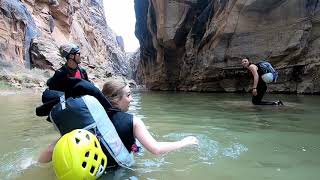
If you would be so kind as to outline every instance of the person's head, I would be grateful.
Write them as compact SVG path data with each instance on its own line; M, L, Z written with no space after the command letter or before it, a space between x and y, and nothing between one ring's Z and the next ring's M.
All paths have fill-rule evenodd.
M249 59L250 58L246 57L242 59L241 63L243 67L248 68L248 67L250 63Z
M60 53L63 58L66 58L68 67L72 68L76 68L81 62L79 61L81 60L80 55L80 49L78 45L72 43L68 43L68 44L61 45L59 49Z
M103 86L102 93L106 96L108 97L112 104L114 106L118 108L122 111L124 112L128 111L130 103L132 100L132 98L130 88L128 84L127 83L114 80L106 82Z

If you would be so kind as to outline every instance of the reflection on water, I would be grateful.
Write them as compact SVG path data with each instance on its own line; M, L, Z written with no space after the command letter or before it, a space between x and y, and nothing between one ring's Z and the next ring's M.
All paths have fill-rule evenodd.
M136 155L136 164L132 170L122 169L108 173L100 179L129 179L133 180L140 179L217 179L224 180L235 179L239 180L256 179L275 179L288 180L303 179L314 180L318 179L318 171L320 167L320 137L319 104L320 96L295 96L273 95L275 99L280 99L284 101L286 106L278 107L252 106L249 95L228 94L157 92L134 93L134 99L130 112L141 118L148 127L154 137L161 141L174 141L189 135L195 135L199 140L199 146L188 147L174 152L158 156L154 156L145 150ZM35 117L34 107L40 103L40 96L28 96L15 95L0 97L0 117L3 128L0 132L0 179L19 179L30 180L35 178L40 179L55 179L51 163L45 165L35 163L40 151L59 136L52 126L43 118Z

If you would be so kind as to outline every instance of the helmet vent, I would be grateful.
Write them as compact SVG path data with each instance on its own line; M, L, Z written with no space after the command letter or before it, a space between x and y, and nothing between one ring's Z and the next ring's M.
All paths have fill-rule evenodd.
M98 155L96 154L95 153L94 158L97 162L98 158Z
M93 165L90 169L90 173L93 174L95 169L95 167Z
M86 168L87 163L85 162L83 162L82 165L83 168Z
M94 141L94 144L97 149L98 147L96 141Z
M76 144L79 144L80 140L79 138L75 138Z
M90 138L89 134L86 134L86 137L89 141L90 139Z
M85 157L89 157L90 153L88 150L85 154Z
M104 166L104 159L101 160L101 165Z

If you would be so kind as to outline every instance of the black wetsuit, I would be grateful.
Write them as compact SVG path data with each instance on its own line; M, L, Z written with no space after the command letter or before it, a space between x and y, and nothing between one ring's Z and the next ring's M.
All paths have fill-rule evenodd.
M252 99L252 103L255 105L277 105L277 103L276 102L268 101L262 101L262 99L266 92L267 88L267 87L266 83L262 80L261 76L263 75L263 72L259 66L259 64L256 64L256 65L258 68L258 72L259 78L258 83L256 88L257 92L257 94L255 97L253 94Z
M87 72L82 68L78 66L77 69L73 70L72 70L65 65L60 68L61 69L56 70L54 75L47 81L47 85L50 90L65 91L67 85L67 80L65 80L69 77L76 77L76 73L79 72L80 75L81 76L76 78L80 78L90 82L88 78Z

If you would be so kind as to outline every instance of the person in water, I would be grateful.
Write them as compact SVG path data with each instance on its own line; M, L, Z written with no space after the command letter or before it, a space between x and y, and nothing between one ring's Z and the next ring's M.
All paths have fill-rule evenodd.
M246 68L251 71L253 78L252 95L252 103L255 105L283 105L282 101L278 100L279 101L262 101L262 99L265 94L267 89L267 85L262 78L263 73L262 68L258 65L260 64L254 64L249 61L249 58L245 57L247 58L243 58L241 62L242 66Z
M158 155L176 150L187 146L194 145L198 145L198 140L195 136L190 136L186 137L181 140L172 142L160 142L154 139L146 127L142 120L130 114L126 113L128 111L130 104L133 101L128 83L120 82L112 80L104 84L102 92L110 101L113 106L113 112L108 114L119 136L126 148L130 152L137 152L137 147L135 144L136 139L150 152L153 154ZM54 142L43 152L42 152L38 161L42 163L50 162L52 158L52 153L56 142ZM114 160L108 158L108 166L112 166L116 165Z
M198 144L197 138L193 136L186 137L179 141L171 142L159 142L153 138L153 137L147 129L143 121L135 116L129 114L125 120L123 117L124 122L120 121L117 122L113 121L113 123L125 123L129 125L132 132L130 132L147 150L153 154L157 155L173 151L186 146L194 145ZM103 85L102 93L106 95L109 99L114 107L118 108L122 112L127 112L132 101L133 100L131 94L130 88L128 84L121 82L113 80L108 82ZM115 126L121 139L124 141L121 137L123 134L119 132L116 125Z
M71 77L80 78L89 81L87 73L83 68L78 65L81 63L80 50L80 49L78 45L72 43L68 43L68 44L61 45L59 49L60 53L61 56L66 59L66 62L60 69L56 70L54 75L47 82L47 86L48 86L50 90L54 90L63 91L66 83L66 78Z

